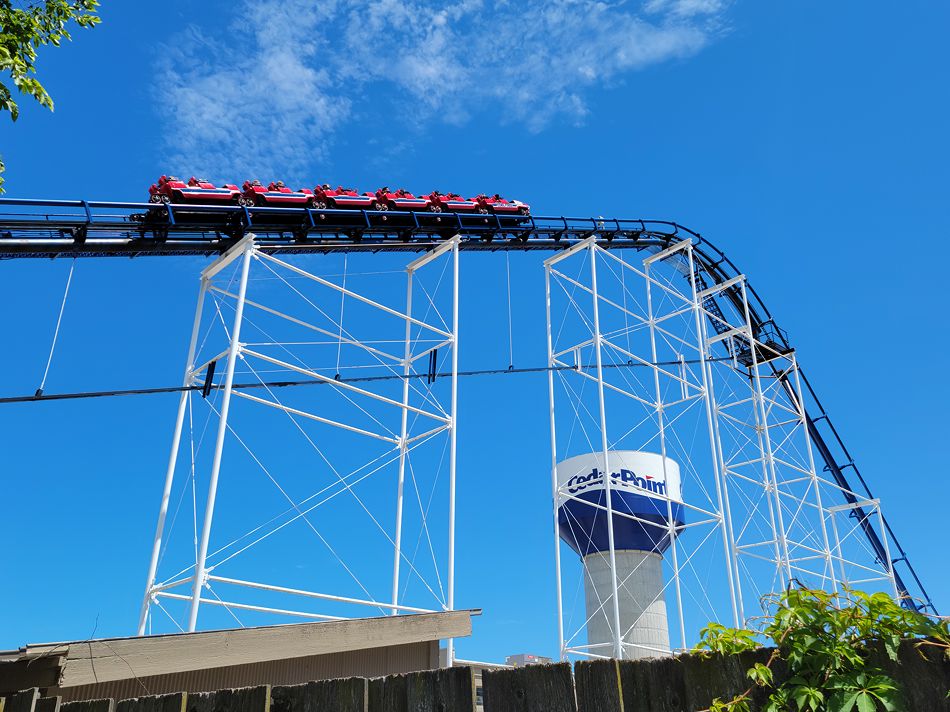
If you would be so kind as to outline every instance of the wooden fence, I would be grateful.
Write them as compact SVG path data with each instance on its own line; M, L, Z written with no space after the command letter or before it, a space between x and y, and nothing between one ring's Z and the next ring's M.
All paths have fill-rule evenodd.
M739 656L685 656L637 661L603 660L577 663L573 671L568 663L482 671L483 712L696 712L707 708L715 697L728 699L750 687L745 672L753 663L767 660L771 651L761 650ZM124 700L101 700L61 703L59 697L41 697L37 688L0 698L0 712L477 712L474 671L466 666L372 679L354 678L321 681L291 686L265 686L196 693L181 693ZM950 712L950 663L939 650L922 651L905 644L897 664L881 656L875 662L904 686L907 712ZM752 710L760 709L767 695L763 690L753 693ZM784 679L785 671L782 665L773 666L777 682Z

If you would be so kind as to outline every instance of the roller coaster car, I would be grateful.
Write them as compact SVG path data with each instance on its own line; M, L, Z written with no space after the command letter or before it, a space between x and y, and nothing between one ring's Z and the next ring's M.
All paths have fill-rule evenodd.
M372 193L359 194L356 190L339 186L333 190L328 183L314 188L314 207L318 209L334 208L339 209L378 209L376 196Z
M454 212L469 213L480 212L487 213L488 209L479 206L474 199L466 199L456 193L443 194L438 191L434 191L425 197L429 202L429 209L433 212Z
M485 208L489 212L500 214L515 214L526 216L530 215L530 205L517 200L509 200L502 198L498 193L492 196L480 195L472 199L481 208Z
M281 181L272 182L265 187L259 180L244 181L241 203L246 206L293 206L308 207L312 205L314 200L313 192L309 189L301 189L295 192L289 188Z
M403 189L392 191L386 186L376 191L375 195L379 205L378 209L383 210L418 211L431 209L431 204L428 198L422 196L418 197Z
M237 204L241 196L241 191L236 185L226 184L220 188L206 180L193 177L186 183L176 177L163 175L158 181L149 188L149 201L153 203L160 203L219 204L224 203Z

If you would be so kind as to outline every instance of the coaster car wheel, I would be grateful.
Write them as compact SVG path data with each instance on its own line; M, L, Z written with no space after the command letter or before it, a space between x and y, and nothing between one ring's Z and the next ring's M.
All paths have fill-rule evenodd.
M323 200L314 200L312 203L312 207L319 210L323 210L327 208L327 203Z
M528 216L529 214L529 209L525 207L521 207L519 210L520 215L524 216Z
M442 206L438 204L434 203L430 203L429 207L429 211L433 212L434 213L441 213L443 210Z

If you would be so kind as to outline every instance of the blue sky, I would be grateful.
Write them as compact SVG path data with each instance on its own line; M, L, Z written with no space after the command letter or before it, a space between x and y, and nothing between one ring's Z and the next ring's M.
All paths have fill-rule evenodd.
M943 613L950 607L945 527L938 512L950 494L943 446L947 428L945 272L949 251L947 97L942 88L949 52L943 36L950 10L936 3L766 3L689 0L610 4L588 2L431 4L390 1L363 4L219 3L147 9L128 2L105 7L102 26L41 57L39 71L57 106L53 115L23 100L18 124L0 123L8 196L136 200L161 172L205 172L213 179L275 178L474 192L498 190L531 203L536 213L676 219L709 237L746 272L798 349L799 357ZM0 591L0 646L131 633L137 613L175 405L171 395L55 404L4 405L0 415L3 519L7 536L0 563L22 583ZM460 447L460 515L458 604L486 609L465 656L494 659L518 651L553 653L555 642L548 509L546 393L544 380L513 376L463 387L463 418L493 439L493 449ZM180 375L201 258L84 261L78 264L47 391L174 384ZM33 393L41 378L68 262L0 262L4 344L0 359L4 394ZM461 275L469 290L462 323L472 336L461 367L507 366L505 260L497 255L466 258ZM542 364L543 276L535 255L511 257L516 366ZM483 483L506 472L531 473L495 497ZM523 428L520 442L504 437L511 419Z

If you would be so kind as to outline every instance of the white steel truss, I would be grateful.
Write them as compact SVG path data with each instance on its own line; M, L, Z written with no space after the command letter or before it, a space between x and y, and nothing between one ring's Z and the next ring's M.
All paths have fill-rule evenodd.
M622 252L604 250L591 237L545 261L553 507L560 657L625 657L630 652L620 622L618 594L638 572L618 576L613 531L618 517L636 520L645 526L660 526L613 509L611 477L605 477L606 506L594 507L605 518L609 536L610 592L589 617L582 601L585 575L576 555L560 540L558 509L574 497L556 478L555 463L575 455L620 450L647 450L674 459L681 468L685 523L674 532L671 498L666 497L670 546L664 557L664 596L670 606L669 627L674 649L687 650L702 627L711 620L744 626L761 611L762 596L797 583L837 591L843 584L882 589L896 595L890 561L879 561L867 545L860 528L869 522L883 530L879 504L845 491L816 470L804 409L795 357L751 326L744 276L717 285L694 258L692 244L686 239L660 251L635 252L635 261ZM613 635L612 644L584 644L585 630L594 616L604 616Z
M327 620L349 617L349 607L368 607L390 614L454 610L456 434L458 359L458 238L448 239L429 252L408 262L397 253L392 270L361 274L348 272L344 254L342 274L326 275L259 250L250 234L201 273L200 287L169 458L138 627L140 636L150 630L158 612L180 630L195 630L207 605L243 624L236 613ZM192 545L169 537L180 512L191 506ZM256 495L248 483L256 472L262 473L267 489ZM218 484L238 480L222 502ZM204 444L209 429L215 431L211 453ZM401 279L404 297L393 296Z

